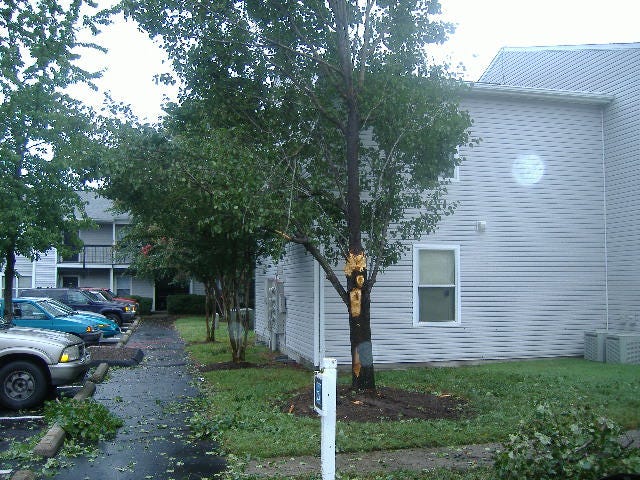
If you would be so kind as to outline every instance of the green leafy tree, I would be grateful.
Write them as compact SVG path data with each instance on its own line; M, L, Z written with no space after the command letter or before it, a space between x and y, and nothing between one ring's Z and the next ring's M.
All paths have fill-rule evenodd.
M153 0L143 3L124 0L125 10L151 34L161 38L184 85L182 101L196 100L209 110L209 126L242 126L253 133L246 138L258 153L270 151L274 161L270 181L273 191L280 191L288 208L276 228L286 240L303 246L318 262L348 310L352 363L352 386L358 389L375 389L370 320L371 292L380 271L398 261L405 248L404 240L432 232L442 217L452 213L454 206L446 200L446 175L457 165L456 146L468 142L469 117L458 109L459 82L453 81L443 68L428 65L427 45L444 41L452 27L433 19L441 10L437 0L326 0L265 2L260 0L220 1L203 3L174 0ZM345 262L343 279L335 267Z
M12 293L15 275L16 254L34 259L52 247L62 245L65 234L68 240L78 242L77 231L82 222L76 219L76 211L82 212L83 206L75 191L83 187L93 168L98 146L92 112L64 92L79 82L90 82L95 76L73 65L77 55L73 49L82 46L76 39L77 28L84 20L80 14L83 1L61 2L44 0L37 2L7 2L0 6L0 173L0 235L1 265L5 267L4 318L12 318Z
M235 133L223 129L211 130L202 126L199 115L186 107L173 110L161 132L149 128L124 130L116 154L111 157L109 175L105 182L104 195L115 200L118 207L133 214L136 226L126 240L138 255L131 266L139 273L155 276L160 273L178 278L194 278L204 284L207 297L207 337L212 338L210 316L214 314L213 299L217 300L217 308L228 321L233 361L244 362L249 328L248 312L244 309L252 280L253 268L258 256L272 252L281 242L261 226L267 223L266 217L281 209L281 202L276 196L265 194L267 172L263 157L255 155L238 142Z
M130 261L130 269L137 277L158 280L170 279L176 283L183 283L193 279L202 282L205 288L205 310L206 340L215 342L214 317L216 310L216 299L215 284L217 277L217 263L215 257L208 255L213 239L204 235L202 230L190 225L183 225L183 229L177 228L177 222L172 222L169 227L156 223L146 223L159 221L160 210L156 209L153 219L145 219L136 215L134 223L130 225L124 238L119 241L118 248Z

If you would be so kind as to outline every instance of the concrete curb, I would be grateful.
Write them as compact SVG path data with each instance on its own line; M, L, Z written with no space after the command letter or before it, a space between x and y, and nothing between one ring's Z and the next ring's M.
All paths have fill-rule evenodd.
M95 371L94 372L87 380L96 383L101 383L104 378L105 377L109 367L108 363L104 362L100 364L99 364Z
M12 477L12 480L35 480L35 473L28 470L19 470L21 471L17 471Z
M52 458L56 455L63 444L66 433L59 425L54 424L35 447L31 453L48 458ZM101 363L96 370L86 381L81 390L76 393L73 398L75 400L84 400L92 396L96 389L96 383L101 383L105 376L109 367L108 363ZM139 324L139 319L136 319L129 329L122 336L115 348L121 348L128 342L131 335L137 328ZM25 472L21 471L16 473L11 480L17 480L24 477L17 477L18 473Z

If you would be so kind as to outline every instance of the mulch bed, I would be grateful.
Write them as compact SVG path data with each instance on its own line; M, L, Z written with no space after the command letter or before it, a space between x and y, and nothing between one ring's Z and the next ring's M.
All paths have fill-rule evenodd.
M466 400L446 393L437 395L429 393L409 391L387 387L378 387L375 392L364 391L360 392L353 391L349 386L338 386L338 395L336 403L338 420L361 422L394 421L410 419L457 419L467 417L473 413ZM313 386L310 380L310 385L294 393L288 398L280 403L279 407L282 411L293 415L314 417L318 415L313 408ZM196 366L199 372L204 372L233 369L275 367L304 368L292 361L280 361L270 358L264 363L257 364L249 362L234 363L229 361Z
M339 386L336 404L338 420L362 422L393 421L412 419L458 419L469 415L469 407L466 401L449 394L434 395L428 393L408 391L386 387L378 387L375 392L355 392L347 386ZM298 392L292 397L281 403L281 407L284 412L302 416L318 416L313 407L313 387L311 386Z
M203 372L226 370L240 369L253 368L263 367L265 365L260 365L249 362L243 362L235 363L230 361L228 362L223 362L211 363L197 366L198 371Z

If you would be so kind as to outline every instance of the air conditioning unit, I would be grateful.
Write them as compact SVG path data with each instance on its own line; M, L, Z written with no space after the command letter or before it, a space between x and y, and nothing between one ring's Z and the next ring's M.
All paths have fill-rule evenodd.
M584 358L587 360L602 362L606 362L606 347L605 343L607 335L611 332L607 330L597 330L593 331L584 332Z
M606 336L606 362L611 363L636 364L640 364L640 334L636 333L621 333L611 334L611 333Z

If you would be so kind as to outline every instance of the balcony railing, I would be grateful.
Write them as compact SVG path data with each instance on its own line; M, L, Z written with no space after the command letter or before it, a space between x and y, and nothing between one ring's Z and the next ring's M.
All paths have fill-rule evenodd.
M77 253L58 257L59 263L71 263L76 264L80 263L84 267L87 265L128 265L131 261L131 256L115 250L112 245L94 245L82 247Z

